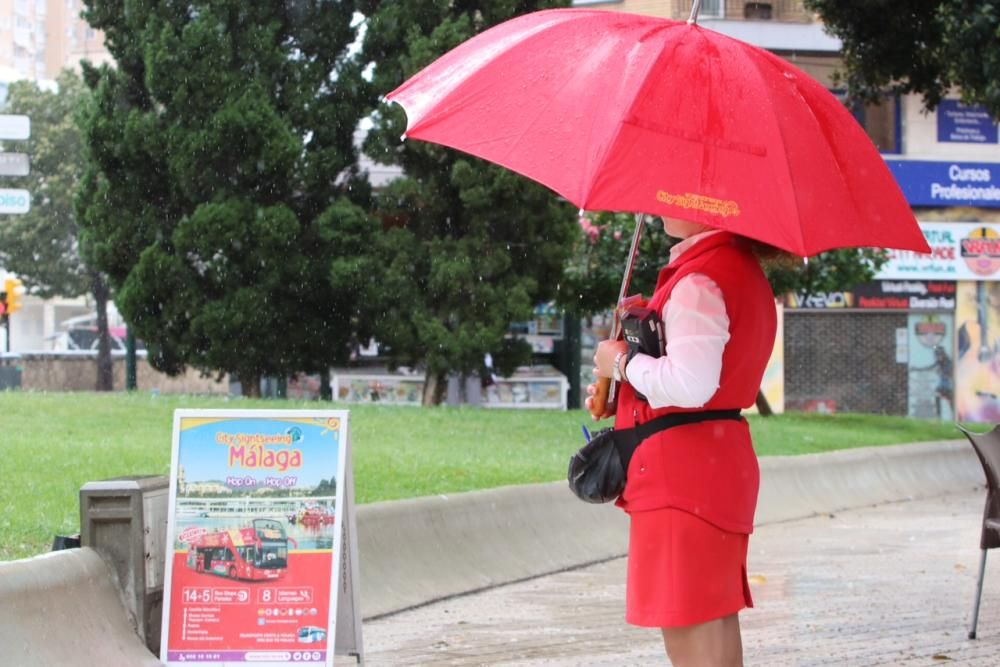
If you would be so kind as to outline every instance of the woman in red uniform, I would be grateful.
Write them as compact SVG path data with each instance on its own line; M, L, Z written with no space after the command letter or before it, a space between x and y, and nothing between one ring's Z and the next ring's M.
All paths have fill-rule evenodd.
M746 419L712 419L659 431L642 442L629 463L626 488L616 503L631 516L626 601L626 621L635 625L661 628L667 653L675 667L742 665L742 645L737 612L752 605L746 570L746 554L757 499L759 471ZM630 359L624 341L602 341L595 352L595 375L619 380L615 429L628 428L669 413L744 409L753 405L775 339L776 315L772 292L753 251L754 241L695 223L664 218L666 234L682 240L671 249L669 264L662 270L649 305L662 315L666 345L665 355L657 358L639 354Z

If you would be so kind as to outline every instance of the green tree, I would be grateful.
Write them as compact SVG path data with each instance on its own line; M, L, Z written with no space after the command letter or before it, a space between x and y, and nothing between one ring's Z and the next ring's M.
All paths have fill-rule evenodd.
M26 144L18 144L12 149L20 150L25 146L31 162L30 175L9 180L10 185L27 189L31 194L31 209L24 215L7 217L0 225L0 261L9 270L19 275L31 292L44 298L57 296L72 297L89 294L95 299L99 339L97 390L112 390L112 367L107 312L109 289L106 278L87 258L81 247L80 233L73 205L73 198L85 163L84 150L75 115L90 96L79 75L65 69L57 78L55 90L41 88L33 81L19 81L11 84L5 109L6 113L27 115L31 120L32 134Z
M635 220L632 214L602 212L581 217L572 257L567 263L559 288L558 303L571 312L584 316L610 310L618 298L625 264L635 227ZM776 256L764 256L762 262L774 293L779 296L790 293L806 295L845 290L872 280L886 260L884 251L876 249L840 249L819 254L806 262L783 253ZM630 285L629 294L652 294L659 271L667 263L670 247L676 242L666 235L658 219L647 219Z
M1000 120L1000 3L986 0L804 0L805 7L818 13L829 31L841 40L848 92L854 100L877 101L887 94L914 93L922 95L927 109L934 109L951 88L958 87L965 102L984 105L994 117Z
M388 185L376 204L388 228L379 245L385 259L383 314L378 336L395 364L424 367L426 374L424 404L436 404L442 399L448 373L473 373L481 367L485 353L491 352L500 371L506 373L527 360L531 350L507 337L510 323L529 320L533 306L550 298L559 279L573 232L575 215L571 207L544 188L507 170L438 146L400 140L407 122L399 107L378 106L373 115L375 125L366 144L369 153L380 162L401 165L407 177ZM432 0L361 3L367 19L362 59L373 66L373 94L384 95L438 56L481 31L518 14L569 3L546 1L469 1L445 3Z
M85 19L103 33L117 66L85 67L85 79L95 96L82 124L91 159L78 202L81 221L97 261L115 286L120 310L146 343L153 366L172 374L187 367L234 373L248 395L258 394L260 376L321 371L348 358L351 333L367 334L366 289L374 266L367 249L378 226L365 212L369 190L357 174L353 135L359 119L365 82L349 48L356 37L352 4L303 0L287 3L206 0L184 3L113 0L86 0Z

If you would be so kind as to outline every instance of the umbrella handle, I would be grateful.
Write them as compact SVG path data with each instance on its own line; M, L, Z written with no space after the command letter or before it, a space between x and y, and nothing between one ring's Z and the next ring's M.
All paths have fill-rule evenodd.
M590 413L594 419L600 419L605 417L608 409L612 383L611 378L603 377L598 377L596 383L596 389L595 393L592 397L590 408Z

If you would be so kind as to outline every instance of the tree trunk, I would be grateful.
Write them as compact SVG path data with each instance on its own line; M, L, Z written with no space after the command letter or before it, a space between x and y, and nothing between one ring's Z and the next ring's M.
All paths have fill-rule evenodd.
M425 377L424 389L422 399L422 406L427 407L431 407L440 405L444 399L447 389L447 376L443 373L433 373L429 370Z
M333 400L331 381L331 375L329 369L325 369L320 372L320 400L325 401L329 401Z
M774 414L764 393L763 390L759 389L757 395L755 403L760 415L764 417L772 416Z
M95 272L92 285L92 292L96 302L98 339L97 376L96 391L113 391L113 372L110 337L107 309L110 294L110 290L101 272Z
M249 398L260 398L262 394L260 385L261 377L259 373L249 373L236 375L240 380L242 396Z

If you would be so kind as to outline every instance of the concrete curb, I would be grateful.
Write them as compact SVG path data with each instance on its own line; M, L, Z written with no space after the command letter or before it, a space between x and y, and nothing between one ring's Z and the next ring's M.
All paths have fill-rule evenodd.
M368 620L436 600L625 555L627 551L628 518L613 505L588 505L576 499L561 482L498 488L467 493L370 504L358 507L362 616ZM856 507L915 498L938 496L983 485L983 472L970 446L962 440L846 450L822 454L761 458L761 491L757 511L757 526Z
M40 665L117 665L152 666L161 664L144 646L122 602L115 577L108 566L93 549L84 548L55 552L28 559L0 563L0 663L10 667L36 667Z

